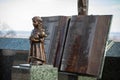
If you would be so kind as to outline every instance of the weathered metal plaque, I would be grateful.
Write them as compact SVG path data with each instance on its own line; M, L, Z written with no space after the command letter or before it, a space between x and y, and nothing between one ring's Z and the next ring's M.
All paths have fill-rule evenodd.
M42 17L44 26L46 28L46 32L48 36L46 37L45 42L45 50L47 54L46 57L47 55L47 64L54 64L54 66L58 67L60 63L60 59L62 54L63 49L64 41L66 34L67 27L69 18L65 16L54 16L52 17Z
M105 15L101 16L74 16L71 18L70 25L69 27L67 36L63 53L62 61L61 63L60 70L63 71L77 73L87 74L97 76L99 75L101 67L101 65L103 62L105 47L110 25L112 16L110 15Z

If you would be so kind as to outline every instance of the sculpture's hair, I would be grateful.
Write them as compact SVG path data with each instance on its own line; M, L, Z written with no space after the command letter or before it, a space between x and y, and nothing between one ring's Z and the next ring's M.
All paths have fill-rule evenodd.
M38 22L38 28L40 31L40 32L44 31L44 27L42 23L41 25L42 21L42 18L38 16L36 16L31 19L33 20L37 20Z
M31 19L33 20L37 20L38 22L42 22L42 18L38 16L36 16Z

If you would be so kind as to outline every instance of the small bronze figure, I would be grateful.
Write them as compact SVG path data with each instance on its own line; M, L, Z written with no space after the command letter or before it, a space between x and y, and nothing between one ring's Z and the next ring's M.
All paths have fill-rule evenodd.
M30 47L30 51L29 55L28 62L32 64L40 64L41 65L46 63L46 58L44 46L44 39L47 35L45 32L44 26L43 26L41 17L37 16L36 16L32 18L34 28L29 39L30 41L31 46Z

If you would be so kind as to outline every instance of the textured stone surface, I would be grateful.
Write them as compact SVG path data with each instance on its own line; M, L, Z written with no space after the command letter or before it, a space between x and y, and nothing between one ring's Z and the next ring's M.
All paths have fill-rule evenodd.
M83 76L79 76L78 79L79 80L96 80L96 78Z
M24 68L22 68L18 66L14 66L12 69L12 79L10 80L30 80L30 69Z
M36 65L32 66L30 71L31 79L32 80L58 80L58 69L56 68L54 68L50 65L43 65L39 66L41 65L37 66L39 65L34 66Z

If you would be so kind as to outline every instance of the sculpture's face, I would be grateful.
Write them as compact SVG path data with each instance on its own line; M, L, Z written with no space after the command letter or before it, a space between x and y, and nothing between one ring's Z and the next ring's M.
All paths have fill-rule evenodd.
M38 23L39 24L37 20L33 20L33 25L34 27L38 27Z

